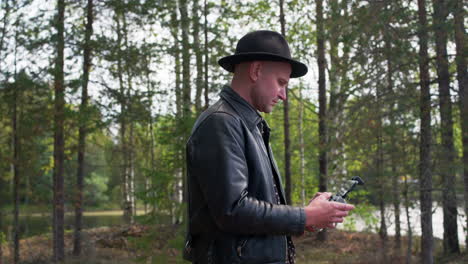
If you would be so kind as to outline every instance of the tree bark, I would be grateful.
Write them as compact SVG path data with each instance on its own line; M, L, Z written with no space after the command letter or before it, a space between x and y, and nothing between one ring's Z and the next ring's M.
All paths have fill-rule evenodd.
M64 0L57 0L57 7L58 11L56 20L57 38L57 53L54 74L55 103L54 110L54 159L53 182L54 193L53 214L54 219L53 224L53 231L54 235L53 244L53 256L54 262L59 262L64 260L64 174L64 122L65 116L64 112L65 102L64 71L64 24L65 2Z
M407 230L408 228L407 237L407 245L406 264L410 264L411 263L412 251L412 231L410 215L409 210L410 206L410 202L408 194L409 187L408 186L407 177L405 177L404 182L404 187L403 194L405 207L405 211L407 220ZM424 260L420 263L432 263L432 261L430 262L424 262Z
M428 34L426 8L426 4L425 0L418 0L418 8L419 28L418 32L419 38L419 63L420 85L421 89L420 96L420 117L421 121L420 128L421 137L420 144L420 162L419 167L420 189L420 201L421 213L420 217L421 225L421 255L422 263L433 263L433 241L432 218L432 190L431 149L432 140L431 131L431 110L430 87L429 65L428 48Z
M4 236L3 229L4 221L3 223L3 203L0 202L0 210L0 264L4 264L3 259L3 240Z
M157 207L154 188L155 186L155 179L152 172L156 170L155 149L154 124L154 120L152 115L153 103L154 93L155 95L154 85L151 80L151 72L150 68L151 60L151 54L147 54L143 56L145 68L145 72L147 91L147 99L149 103L148 108L148 118L147 122L148 126L146 138L149 138L149 144L147 144L148 150L146 151L150 153L150 158L146 160L147 162L147 167L151 173L145 173L145 196L148 198L144 200L145 214L149 213L148 212L148 200L149 198L152 213L153 211L154 213ZM145 39L145 46L147 46L147 43Z
M200 8L198 0L193 1L192 13L193 33L193 49L195 54L196 62L196 71L197 71L195 84L196 84L195 108L197 113L200 113L202 109L202 103L203 81L203 59L200 44L199 28L200 28L198 9Z
M285 90L286 97L283 103L284 125L284 135L285 157L285 189L286 203L292 204L292 193L291 170L291 159L290 136L289 113L289 106L288 89ZM285 18L283 4L284 6L284 0L280 0L280 18L281 30L282 34L286 39L285 28Z
M172 2L173 7L171 15L171 26L172 24L171 32L174 42L173 52L175 68L175 83L176 107L177 127L178 131L182 131L182 134L177 134L179 141L183 142L183 136L184 131L183 123L184 125L183 118L184 115L183 110L183 89L181 76L182 72L181 52L180 43L180 34L181 20L178 16L179 5L180 7L179 1ZM176 182L172 187L173 189L173 193L170 198L173 205L177 203L177 199L179 190L177 186L182 179L180 179L183 170L182 166L186 166L181 164L177 170L175 178ZM171 215L172 223L178 222L175 215L175 206L171 206ZM182 153L182 149L178 149L176 160L182 163L183 159Z
M132 79L133 75L130 69L130 64L129 60L126 60L124 66L125 64L125 70L127 77L127 84L126 97L128 101L127 108L127 116L131 117L128 119L130 128L128 142L126 151L124 154L127 160L127 174L128 197L126 210L127 208L129 215L130 224L134 224L134 216L136 215L135 192L134 181L135 183L134 158L134 137L133 130L134 126L133 111L133 100L131 99L132 95L133 88L133 83ZM128 39L128 28L127 23L126 16L125 12L122 12L122 29L125 51L127 52L131 50ZM130 58L132 54L126 54L125 58Z
M83 194L84 174L85 160L86 140L87 128L85 120L87 115L88 97L88 89L89 73L91 65L91 45L90 41L93 30L93 0L88 0L86 11L87 18L85 35L83 57L83 77L81 101L80 109L79 124L78 160L76 193L75 202L75 222L74 243L73 254L78 257L81 253L81 238L82 226L83 204Z
M208 26L207 17L208 13L207 0L204 0L204 52L204 83L205 87L204 89L205 103L204 107L206 110L209 106L209 96L208 98L209 93L208 72L209 59L208 58Z
M15 36L14 63L14 84L12 87L13 91L12 120L12 136L13 158L12 169L13 167L13 198L14 206L13 215L14 219L13 226L13 238L14 246L13 259L15 264L20 263L20 235L19 208L20 204L19 193L21 175L20 174L21 163L20 156L20 147L18 119L18 115L21 115L18 113L19 91L17 91L23 87L18 87L17 68L17 51L18 35L16 31Z
M176 114L180 119L182 116L182 102L181 79L181 65L180 61L179 34L179 23L177 15L177 10L175 7L174 10L171 14L171 22L172 26L171 33L174 40L173 52L175 69L175 84L176 108ZM172 3L176 6L178 3Z
M450 80L448 66L447 47L447 36L446 21L448 13L447 0L433 0L433 4L434 12L433 16L434 20L434 28L437 58L436 56L439 93L440 118L441 122L441 141L442 147L440 163L440 171L443 181L443 190L444 234L444 253L460 253L458 238L457 217L457 202L455 192L455 154L453 133L452 104L450 97Z
M388 92L391 96L389 110L390 126L393 130L390 135L390 142L392 142L390 148L390 163L391 161L392 200L394 211L395 233L395 247L398 251L401 247L400 204L400 192L399 194L400 187L398 182L397 163L397 141L396 136L397 132L397 128L395 124L395 99L393 75L394 73L393 60L392 62L393 55L391 39L392 39L390 27L390 21L387 21L384 28L383 34L384 38L387 67L387 88ZM390 11L391 6L387 6L387 11Z
M378 180L379 188L378 200L380 212L380 223L379 234L382 244L382 254L383 262L386 263L387 261L387 240L388 242L387 226L385 216L385 205L384 194L386 190L386 181L384 173L384 160L383 153L384 155L383 144L383 122L382 118L383 114L381 108L383 104L382 100L381 89L380 87L377 87L376 96L376 107L375 111L377 115L377 130L376 137L377 143L376 164L376 168Z
M131 122L130 124L129 143L130 141L129 147L129 151L128 155L129 159L129 186L130 192L129 190L130 196L131 213L132 217L131 224L135 223L134 222L134 218L136 215L136 208L135 187L135 160L134 156L135 142L134 130L135 122Z
M330 97L326 116L330 118L327 121L327 143L329 159L328 169L329 177L335 179L338 177L345 177L345 172L342 154L344 151L344 144L340 144L341 136L341 127L343 115L344 102L342 102L342 91L345 87L341 81L340 77L344 77L344 74L340 75L340 69L342 69L342 63L345 63L344 58L340 58L338 50L339 50L339 39L343 32L341 31L342 27L338 21L344 19L340 13L342 10L337 0L329 0L330 16L329 31L328 35L330 64L329 75ZM343 57L347 56L344 51Z
M20 247L19 241L20 237L19 216L19 203L20 163L20 153L18 123L18 116L17 112L18 104L18 83L16 69L16 47L15 49L15 83L13 87L13 100L12 123L12 134L13 156L14 156L13 163L13 183L14 181L13 194L14 208L13 212L14 218L13 224L14 232L13 230L14 236L14 253L13 251L14 259L13 263L18 264L20 260Z
M303 131L304 107L302 91L303 87L302 82L299 87L299 115L298 119L299 119L298 125L300 154L300 166L301 188L301 198L302 206L306 206L306 201L305 180L305 152L304 135Z
M191 97L190 74L190 63L191 59L189 38L190 22L188 14L188 5L187 0L179 0L179 9L181 17L182 46L182 84L183 124L182 128L183 136L182 142L186 142L188 138L190 131L192 115L191 110ZM182 162L182 170L180 174L178 188L178 193L181 193L182 198L180 202L181 204L188 201L186 183L186 165L183 147L181 147L179 155ZM187 216L187 210L183 210L183 214L179 220L184 221Z
M190 118L191 110L190 108L191 104L191 97L190 74L190 54L189 31L189 18L187 12L187 0L179 0L179 7L181 18L182 44L182 90L183 116L186 120Z
M119 82L119 89L120 113L120 144L121 164L122 196L123 200L122 205L124 214L123 215L124 220L127 224L131 223L132 219L131 209L131 205L129 205L129 194L128 171L127 154L128 150L127 145L127 112L128 112L126 91L123 78L123 73L124 71L122 63L123 56L122 47L122 29L120 21L120 15L121 15L119 10L115 10L115 17L114 17L117 27L116 26L117 40L117 52L118 56L117 63L117 74Z
M467 59L466 56L468 52L466 45L466 40L467 36L465 30L464 23L464 19L466 16L466 12L463 6L463 0L455 0L454 14L455 32L456 55L457 75L457 79L459 87L459 96L460 116L462 133L463 151L463 170L464 188L465 210L465 226L468 226L468 87ZM468 245L468 236L465 236L465 245Z
M327 139L326 116L327 111L326 108L327 104L326 93L326 83L325 74L326 62L325 55L324 36L323 13L323 0L318 0L316 3L317 39L317 51L319 75L318 86L319 84L319 192L327 192L327 178L328 174L327 157ZM325 241L327 237L325 229L317 235L320 241Z

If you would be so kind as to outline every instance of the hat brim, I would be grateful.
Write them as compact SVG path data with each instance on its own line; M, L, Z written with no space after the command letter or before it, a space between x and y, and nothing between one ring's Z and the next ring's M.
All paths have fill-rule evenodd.
M287 62L291 64L292 70L289 78L297 78L305 75L309 71L306 65L298 61L284 57L269 53L255 52L250 53L241 53L224 57L219 60L218 63L221 67L228 71L233 73L235 65L242 62L251 61L261 60L259 61L278 61Z

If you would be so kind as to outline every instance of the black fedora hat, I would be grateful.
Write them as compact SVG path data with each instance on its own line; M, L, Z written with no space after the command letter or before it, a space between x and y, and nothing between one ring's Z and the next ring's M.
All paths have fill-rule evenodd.
M290 77L295 78L303 76L307 73L308 69L306 65L291 58L290 50L288 44L283 36L277 32L266 30L260 30L258 31L254 31L247 34L240 39L237 44L235 54L221 58L218 63L221 67L230 72L234 72L235 65L246 61L264 60L273 61L281 61L291 63L292 71Z

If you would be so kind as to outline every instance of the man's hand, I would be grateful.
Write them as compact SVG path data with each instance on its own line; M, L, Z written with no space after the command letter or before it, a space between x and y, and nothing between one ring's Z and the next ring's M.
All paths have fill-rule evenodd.
M332 194L330 193L317 193L314 197L304 209L306 214L306 229L310 231L314 228L311 227L320 228L335 228L336 223L342 223L344 217L348 215L348 211L354 209L353 205L334 202L328 201Z

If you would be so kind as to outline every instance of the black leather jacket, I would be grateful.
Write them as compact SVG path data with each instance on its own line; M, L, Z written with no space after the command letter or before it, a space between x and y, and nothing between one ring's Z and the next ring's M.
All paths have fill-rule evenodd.
M225 86L220 95L221 99L201 114L194 126L186 147L187 163L188 205L189 221L185 258L197 263L286 263L287 253L286 236L303 234L305 226L305 216L303 208L285 205L286 203L279 172L268 142L265 143L261 133L263 119L253 107L229 87ZM281 205L276 204L276 198L273 183L276 179Z

